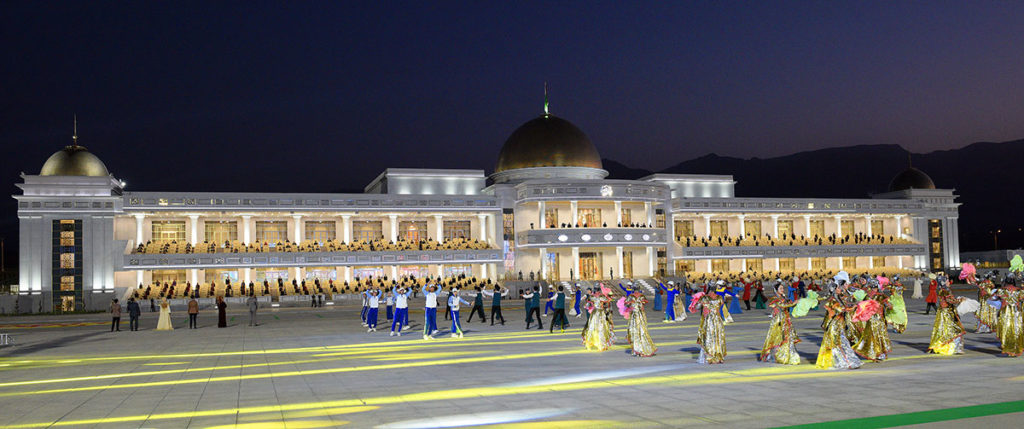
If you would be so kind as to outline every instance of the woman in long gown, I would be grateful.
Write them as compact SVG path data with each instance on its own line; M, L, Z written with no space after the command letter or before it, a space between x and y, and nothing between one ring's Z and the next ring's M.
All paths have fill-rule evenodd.
M999 311L997 335L1000 339L1002 352L1009 356L1020 356L1024 350L1024 320L1022 320L1022 301L1024 301L1024 291L1010 284L994 294L1002 300L1002 305Z
M787 299L785 289L780 285L776 290L776 296L767 303L773 309L769 328L760 358L761 362L772 362L790 365L797 365L801 362L794 344L800 342L792 323L790 309L796 305L796 301Z
M879 304L881 310L875 313L866 321L861 326L861 330L856 343L852 346L854 350L860 357L877 362L884 361L892 349L892 345L887 328L887 324L884 318L884 311L889 306L888 299L884 294L874 290L870 290L865 300L873 300Z
M824 305L826 314L821 326L824 331L816 362L816 367L822 369L857 369L863 364L852 348L846 333L847 329L847 319L851 317L856 306L846 304L848 300L852 301L852 297L845 297L846 281L840 281Z
M962 354L964 350L963 336L965 332L956 309L962 299L953 295L948 288L943 287L936 294L937 308L929 348L930 352L942 355Z
M898 333L903 333L906 328L908 319L907 315L905 302L903 297L904 287L899 280L899 276L894 276L889 288L891 293L889 297L889 303L892 309L887 309L885 316L887 322L892 325L894 331Z
M169 304L166 299L167 298L162 298L160 304L160 312L159 316L158 323L156 330L173 330L170 314Z
M589 298L587 309L590 315L586 326L582 334L584 346L589 350L598 351L606 351L613 345L614 339L614 330L609 313L612 300L608 295L606 291L608 289L602 287L602 290L594 292Z
M218 328L223 328L227 327L226 314L226 307L227 307L226 303L222 297L218 296L217 300L218 316Z
M638 291L635 291L624 301L630 311L627 333L627 337L632 346L632 353L634 356L647 357L653 356L657 349L648 332L647 319L643 309L648 300Z
M977 284L978 290L978 294L979 308L975 314L978 321L978 325L976 331L978 333L990 333L997 329L999 322L999 310L988 302L993 296L994 290L994 285L987 275L986 278Z
M702 294L698 299L695 295L695 300L691 305L694 311L700 310L701 322L699 326L697 342L700 346L700 354L697 363L706 364L716 364L723 363L726 355L726 347L724 329L724 321L721 311L724 306L723 298L716 293Z

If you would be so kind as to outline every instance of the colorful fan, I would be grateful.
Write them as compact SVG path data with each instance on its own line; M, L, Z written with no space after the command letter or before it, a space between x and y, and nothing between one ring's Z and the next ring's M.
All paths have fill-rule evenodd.
M882 308L881 304L874 300L866 300L858 303L855 313L852 320L855 322L863 322L869 320L874 315L881 312Z
M795 317L802 317L807 315L811 308L817 307L818 294L814 291L807 291L807 297L799 299L793 309L792 316Z
M863 301L866 296L866 292L863 290L857 289L859 290L855 290L852 294L858 301Z
M699 304L699 300L706 294L703 292L699 292L695 294L694 294L691 300L691 302L688 308L688 312L692 313L696 312L697 305Z
M625 303L627 297L620 297L616 302L619 312L623 317L628 319L630 315L630 311L629 307Z
M959 280L966 280L973 277L976 272L976 268L973 264L969 263L963 263L961 272L959 276Z
M1013 272L1020 272L1024 271L1024 261L1019 254L1013 257L1010 262L1010 266L1009 270Z

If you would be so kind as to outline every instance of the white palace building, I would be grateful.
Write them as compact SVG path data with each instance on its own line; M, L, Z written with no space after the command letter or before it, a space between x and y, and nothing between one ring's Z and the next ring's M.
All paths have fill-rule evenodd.
M503 282L535 279L551 281L681 277L691 272L915 269L940 270L959 266L956 195L952 189L936 189L929 177L913 167L895 176L888 192L861 199L735 197L733 179L727 175L656 174L632 180L608 180L596 147L580 129L563 119L545 113L517 128L502 146L495 170L388 169L370 182L362 193L130 192L95 155L75 143L54 153L36 174L23 174L17 199L20 228L19 294L40 311L105 308L111 297L120 297L139 285L233 283L316 281L340 285L368 278L464 276Z

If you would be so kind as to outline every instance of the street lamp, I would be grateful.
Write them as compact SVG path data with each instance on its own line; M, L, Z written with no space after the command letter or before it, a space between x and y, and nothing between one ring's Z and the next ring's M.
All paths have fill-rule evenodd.
M998 234L1002 232L1001 229L997 229L989 233L993 235L994 245L993 250L998 250Z

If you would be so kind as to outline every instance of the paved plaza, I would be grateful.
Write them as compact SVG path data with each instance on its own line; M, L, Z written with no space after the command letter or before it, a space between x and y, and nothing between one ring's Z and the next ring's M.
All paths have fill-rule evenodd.
M658 352L652 359L630 357L623 333L624 321L616 315L620 338L615 349L602 353L585 351L579 340L583 320L573 318L569 332L549 334L547 329L524 331L522 305L506 306L506 326L464 322L465 339L449 338L443 317L441 335L431 342L421 339L422 310L411 312L412 333L390 338L386 329L366 334L355 307L260 310L261 326L246 327L248 314L229 312L229 328L217 329L215 312L203 312L198 330L189 330L184 312L174 314L175 331L155 331L156 313L144 313L141 332L127 332L127 317L120 333L110 333L106 314L0 318L0 332L10 333L16 344L0 348L0 424L4 427L296 427L369 427L414 428L479 426L512 428L553 427L771 427L826 422L848 427L875 427L926 423L944 427L979 425L1020 428L1024 421L1024 359L1001 357L994 334L968 334L964 356L944 357L926 354L933 317L922 315L923 302L909 299L910 324L906 334L892 336L895 348L889 360L852 371L822 371L813 367L820 340L820 311L796 321L804 364L792 367L757 362L768 321L766 310L743 312L726 330L729 353L725 365L696 365L696 317L674 325L660 322L660 313L647 310ZM974 317L967 316L964 323L973 333Z

